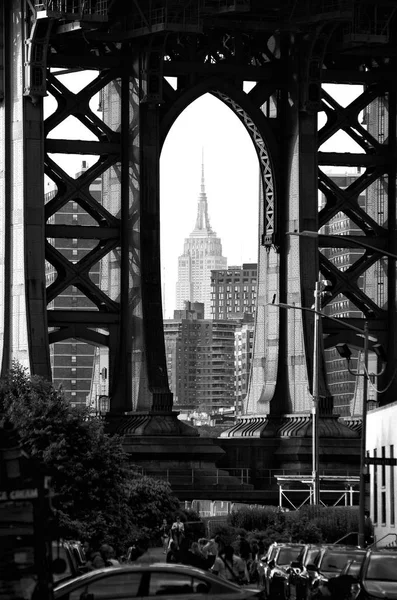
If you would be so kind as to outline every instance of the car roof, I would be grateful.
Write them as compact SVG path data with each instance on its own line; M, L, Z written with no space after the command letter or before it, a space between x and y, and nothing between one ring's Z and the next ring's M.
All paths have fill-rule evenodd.
M397 555L397 547L395 548L377 548L371 549L373 548L367 548L367 553L373 555L373 554L386 555L384 554L391 555Z
M336 545L328 545L323 548L324 550L324 554L326 551L335 552L360 552L365 553L366 549L357 546L349 545L342 545L344 546Z
M55 588L57 592L67 587L72 583L75 584L80 582L83 583L95 578L102 574L111 572L112 574L126 572L149 572L155 570L170 571L185 572L192 575L203 576L207 579L215 581L219 581L219 578L209 571L205 571L199 568L188 565L159 562L150 564L141 563L137 563L133 565L125 565L105 567L93 570L68 580L59 582ZM222 583L229 585L233 588L241 589L238 585L230 581L222 580Z

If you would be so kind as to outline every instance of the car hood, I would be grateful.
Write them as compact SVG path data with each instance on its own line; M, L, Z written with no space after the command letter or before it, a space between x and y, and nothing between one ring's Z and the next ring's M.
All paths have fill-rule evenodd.
M373 596L390 600L397 600L397 582L377 581L365 581L361 584L367 593Z
M328 580L336 577L340 575L340 572L330 571L325 571L321 570L320 572L321 576L327 579Z

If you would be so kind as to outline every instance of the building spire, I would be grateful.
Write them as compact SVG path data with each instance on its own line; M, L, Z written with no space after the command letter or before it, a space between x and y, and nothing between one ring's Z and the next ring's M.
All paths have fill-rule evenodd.
M201 181L200 192L198 200L198 208L196 221L195 228L193 233L202 232L206 232L208 235L213 233L210 223L208 213L208 207L207 198L205 190L204 162L204 150L202 147Z

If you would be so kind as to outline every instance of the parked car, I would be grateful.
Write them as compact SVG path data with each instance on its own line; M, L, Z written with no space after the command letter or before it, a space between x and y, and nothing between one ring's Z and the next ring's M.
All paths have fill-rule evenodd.
M222 579L211 573L194 567L178 564L156 563L151 565L142 564L130 566L108 567L89 572L69 581L60 583L54 587L54 600L80 600L84 599L97 600L130 600L135 597L142 599L156 599L160 596L165 600L172 600L176 597L181 600L219 598L226 600L263 600L263 592L255 588L242 587Z
M330 596L330 588L328 584L331 579L340 575L347 564L352 561L362 563L366 553L365 549L354 546L346 546L335 545L323 547L312 565L308 564L306 568L314 572L314 576L310 581L308 588L307 600L317 600L317 599Z
M354 580L350 582L349 598L352 600L378 600L379 598L391 600L397 599L397 554L396 549L379 549L375 548L367 550L364 561L359 564L359 570L353 563L345 572Z
M287 600L305 600L307 596L307 591L312 580L316 575L316 571L310 570L307 569L307 565L313 564L324 546L323 545L309 544L305 544L295 561L292 561L290 566L287 570L288 574L285 584L285 596Z
M53 579L54 583L70 579L82 574L85 570L86 558L82 543L78 541L60 541L52 543Z
M305 544L291 543L273 543L269 548L267 554L261 560L261 569L263 569L263 583L267 597L272 599L284 598L285 594L286 581L289 575L288 570L292 562L296 560L303 548Z

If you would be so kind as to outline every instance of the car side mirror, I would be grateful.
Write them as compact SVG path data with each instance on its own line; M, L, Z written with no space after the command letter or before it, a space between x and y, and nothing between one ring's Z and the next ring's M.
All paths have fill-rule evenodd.
M300 565L299 561L292 561L290 565L293 568L299 568L300 566Z
M306 567L306 570L309 571L313 571L317 573L318 571L318 567L316 565L312 564L308 564Z
M273 568L275 566L275 562L274 559L272 559L268 562L268 566L271 568Z

